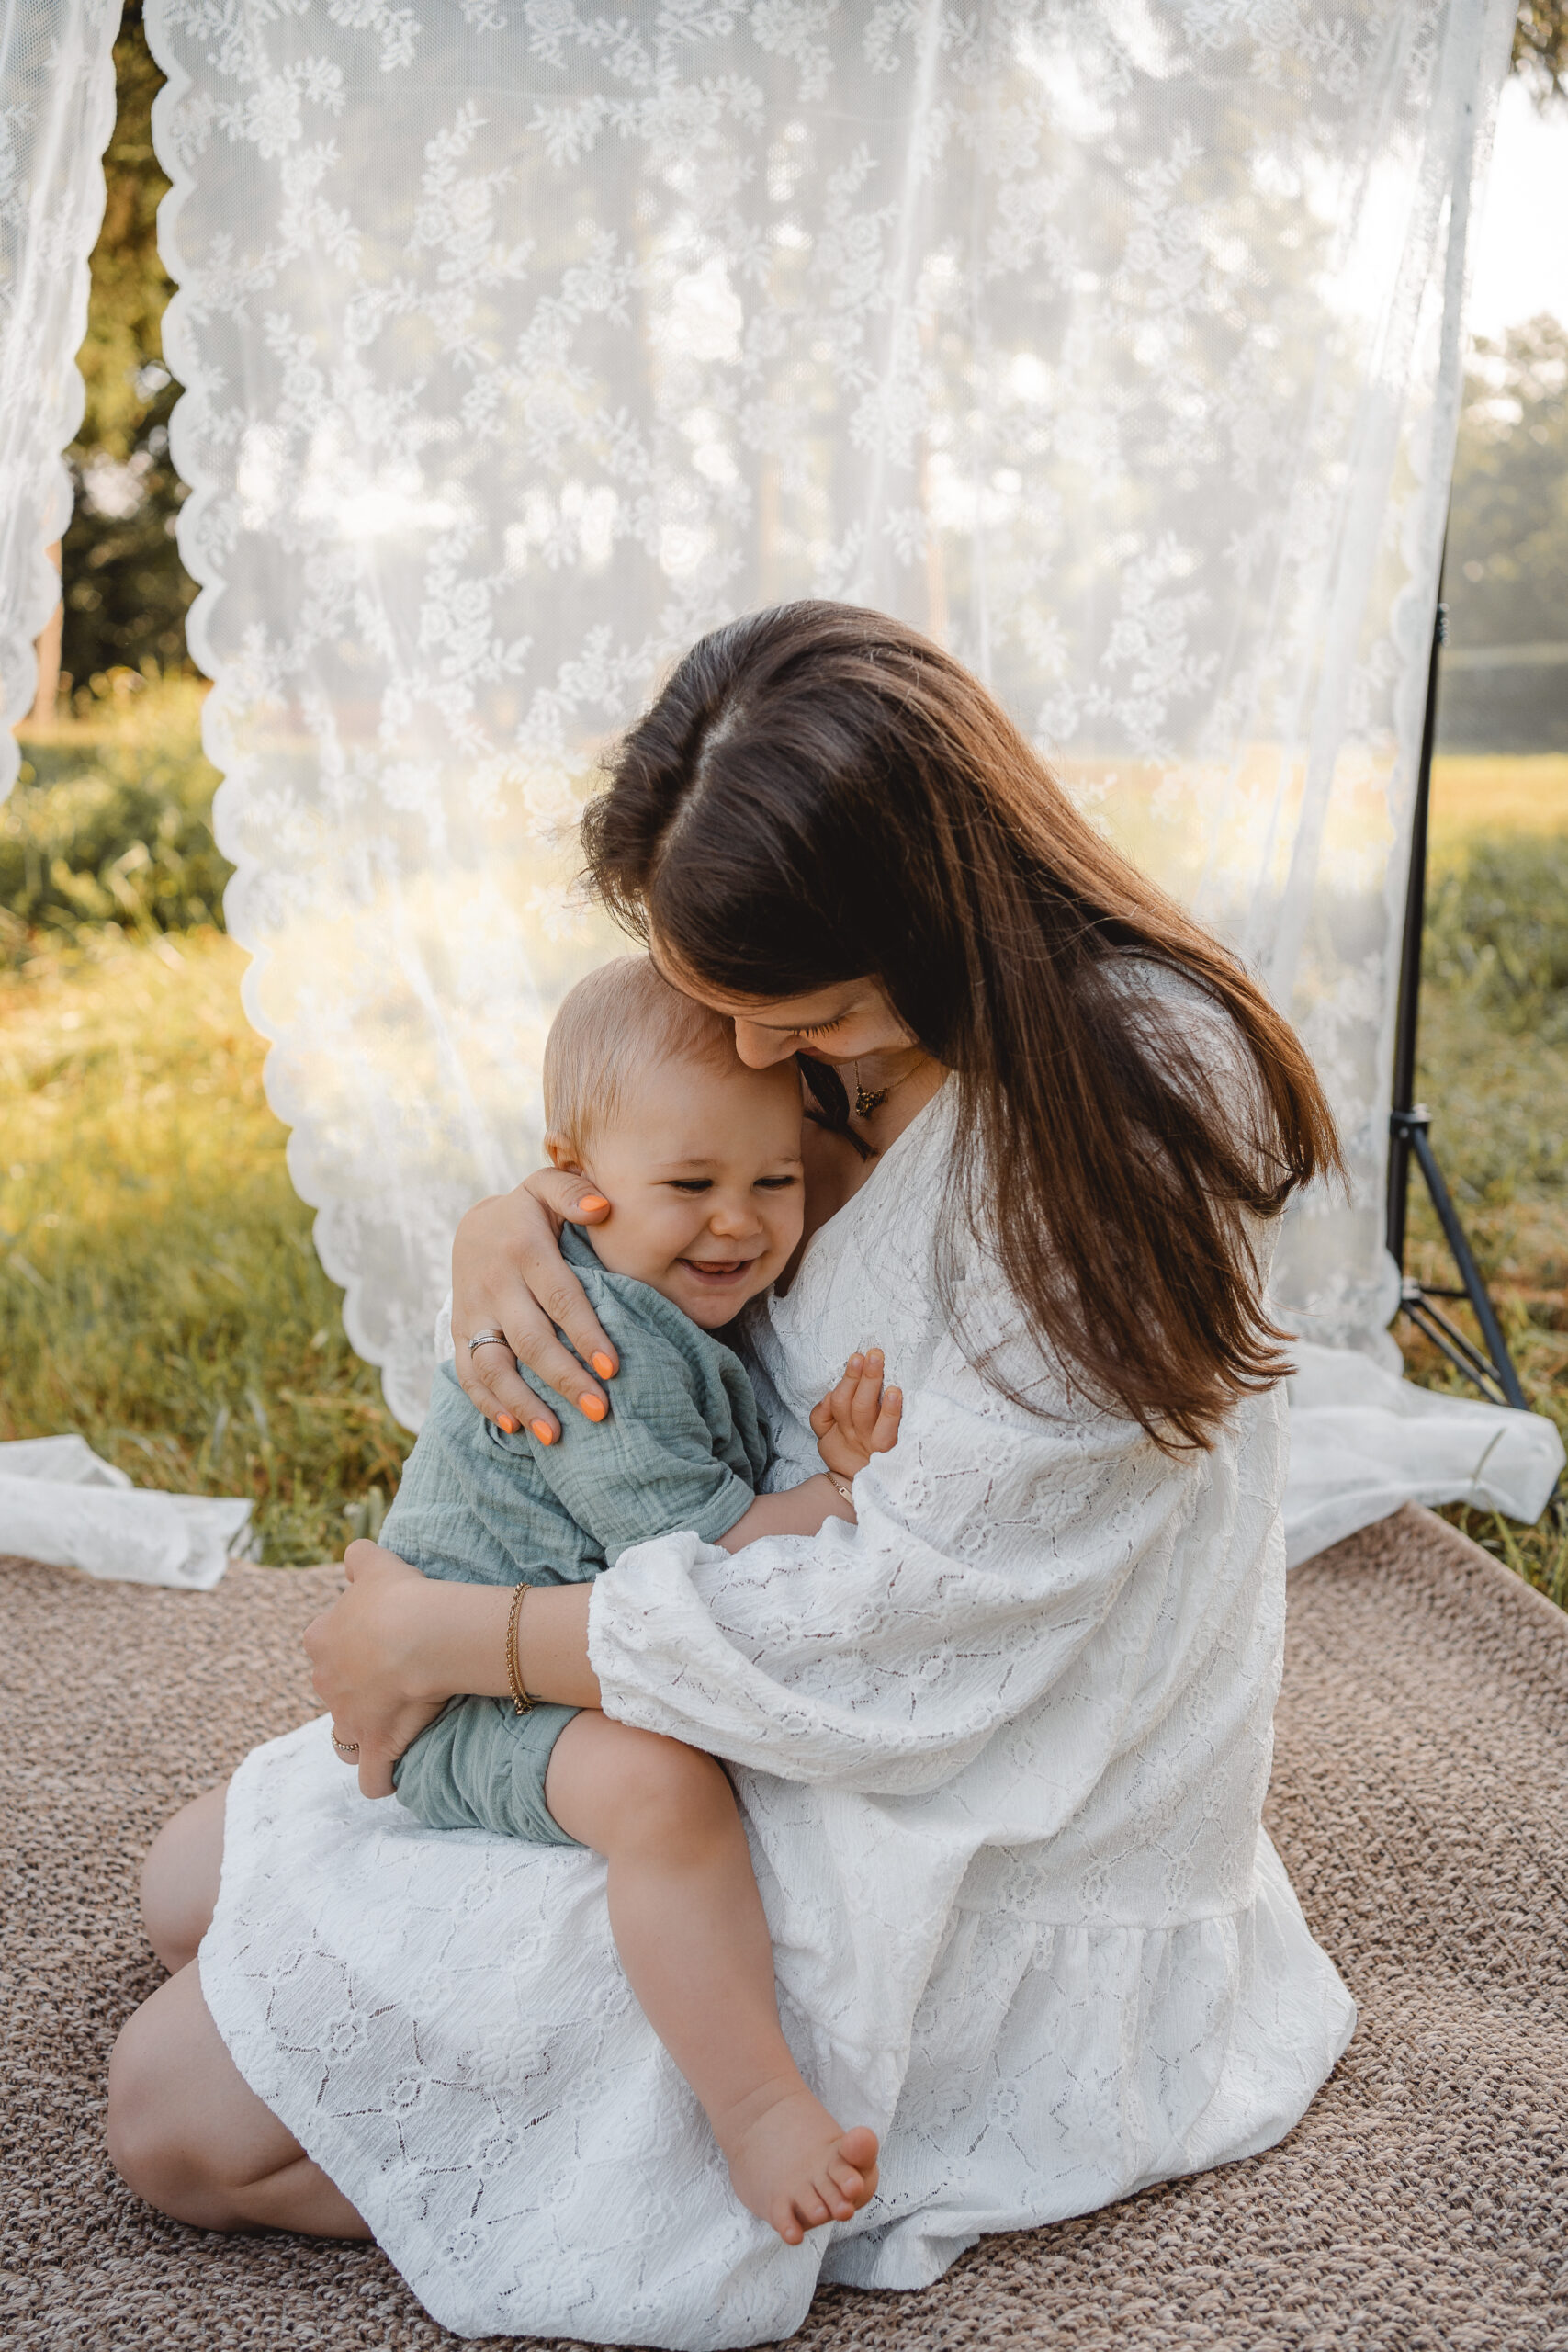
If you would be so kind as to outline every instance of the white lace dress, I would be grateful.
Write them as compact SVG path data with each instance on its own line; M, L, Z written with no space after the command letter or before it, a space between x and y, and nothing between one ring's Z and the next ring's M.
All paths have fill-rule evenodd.
M773 1933L784 2026L805 2072L840 2117L884 2134L881 2195L858 2217L789 2249L735 2201L700 2109L638 2011L609 1941L602 1862L589 1853L424 1829L393 1802L363 1801L318 1722L254 1752L231 1785L220 1902L199 1959L206 1998L243 2075L353 2201L431 2313L458 2334L530 2334L705 2351L784 2337L800 2324L819 2277L879 2289L925 2285L982 2233L1047 2222L1270 2145L1296 2122L1349 2039L1355 2012L1259 1826L1282 1642L1283 1403L1276 1393L1238 1408L1211 1454L1171 1461L1130 1425L1065 1403L1043 1418L1007 1402L974 1372L934 1304L930 1261L952 1129L940 1095L814 1242L759 1340L759 1390L781 1446L778 1484L818 1465L805 1416L855 1346L879 1340L908 1395L900 1443L855 1481L858 1524L724 1552L681 1535L629 1550L594 1588L590 1647L608 1712L731 1758ZM971 1338L1005 1337L1017 1315L977 1262L960 1286Z

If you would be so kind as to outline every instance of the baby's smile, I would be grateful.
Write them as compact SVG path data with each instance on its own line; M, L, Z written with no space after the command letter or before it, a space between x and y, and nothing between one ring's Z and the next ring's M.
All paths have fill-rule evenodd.
M801 1097L793 1062L751 1070L736 1059L705 1056L653 1063L590 1135L576 1164L611 1204L611 1215L592 1229L592 1244L607 1271L628 1274L657 1290L704 1329L718 1329L780 1275L799 1241L804 1219Z

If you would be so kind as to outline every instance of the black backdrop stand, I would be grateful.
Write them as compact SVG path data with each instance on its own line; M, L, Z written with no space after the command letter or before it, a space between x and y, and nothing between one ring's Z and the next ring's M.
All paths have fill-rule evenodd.
M1429 803L1438 700L1439 649L1446 637L1446 610L1440 600L1437 607L1430 655L1403 938L1393 1084L1386 1227L1387 1245L1402 1277L1401 1309L1487 1400L1526 1410L1526 1401L1502 1329L1435 1155L1430 1136L1431 1114L1414 1098L1427 877ZM1409 1186L1413 1160L1424 1180L1462 1285L1458 1288L1427 1285L1405 1272ZM1469 1300L1482 1336L1483 1349L1478 1350L1436 1302Z

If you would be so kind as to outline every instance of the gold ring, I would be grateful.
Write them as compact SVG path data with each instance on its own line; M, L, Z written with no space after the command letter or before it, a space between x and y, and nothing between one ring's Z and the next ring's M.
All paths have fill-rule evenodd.
M359 1753L359 1743L349 1743L340 1740L334 1732L331 1735L333 1746L342 1758L347 1758Z

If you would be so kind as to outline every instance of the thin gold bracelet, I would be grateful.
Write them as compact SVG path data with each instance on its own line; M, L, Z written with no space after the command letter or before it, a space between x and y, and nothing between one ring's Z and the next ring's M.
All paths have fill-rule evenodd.
M826 1474L829 1477L829 1483L844 1501L853 1509L852 1494L850 1487L845 1485L835 1476L829 1472Z
M521 1582L514 1589L510 1608L506 1641L506 1661L509 1683L516 1714L521 1715L531 1710L536 1702L525 1688L518 1651L518 1637L523 1600L530 1586Z

